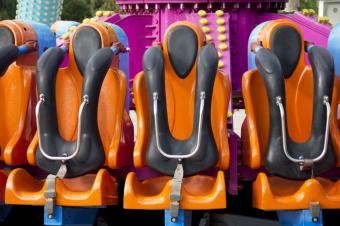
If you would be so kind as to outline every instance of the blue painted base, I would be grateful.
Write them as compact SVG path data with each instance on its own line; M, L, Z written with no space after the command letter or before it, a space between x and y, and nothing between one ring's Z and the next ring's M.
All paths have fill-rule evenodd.
M318 218L313 221L310 210L297 210L295 211L277 211L278 216L279 220L281 226L321 226L323 225L322 212L320 209L320 214Z
M69 226L73 225L74 226L78 225L87 226L92 226L94 223L96 219L99 207L68 207L56 206L55 208L55 212L54 217L50 219L45 211L44 216L44 224L47 225L65 225Z
M2 222L6 219L10 212L12 208L12 206L10 205L6 205L2 203L0 205L0 222Z
M164 215L165 222L165 226L191 226L192 215L192 211L188 211L180 210L179 211L178 217L176 222L171 222L171 217L170 210L165 210Z

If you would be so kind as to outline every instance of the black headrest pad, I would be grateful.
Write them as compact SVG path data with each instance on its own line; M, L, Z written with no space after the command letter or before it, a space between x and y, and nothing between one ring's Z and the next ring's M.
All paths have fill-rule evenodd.
M15 44L15 40L14 36L12 32L9 28L2 26L0 26L0 48L3 47L10 45L14 45Z
M78 30L75 33L72 40L73 51L74 53L76 63L82 75L84 75L86 66L88 62L88 61L95 52L102 47L101 39L100 35L97 30L91 27L83 27Z
M197 54L198 48L198 39L196 33L190 28L186 26L178 26L169 31L168 36L167 44L170 61L177 75L181 78L185 78L190 72L195 62Z
M283 74L285 78L289 78L294 71L298 63L301 51L301 36L297 30L290 26L282 26L277 29L273 32L272 37L270 41L271 49L276 55L278 57L282 67Z

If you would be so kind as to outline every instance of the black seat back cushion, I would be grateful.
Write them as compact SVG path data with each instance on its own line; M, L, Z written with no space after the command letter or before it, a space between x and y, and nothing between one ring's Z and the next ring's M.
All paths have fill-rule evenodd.
M89 102L85 107L80 121L82 124L81 132L80 148L78 153L73 159L66 161L68 171L65 177L76 177L91 172L95 172L104 164L105 158L105 154L99 133L97 121L98 99L102 83L113 59L113 52L108 48L104 48L96 51L89 60L86 67L84 77L82 88L82 97L88 94ZM69 156L76 150L76 141L66 141L61 137L59 133L56 109L56 102L55 91L56 75L63 58L63 51L59 48L50 48L39 58L37 66L37 80L38 94L45 94L46 102L41 105L39 121L40 123L40 134L44 134L39 141L46 154L52 156L61 156L65 155ZM53 161L48 159L43 156L39 146L36 155L37 165L49 173L56 174L61 165L61 161Z
M14 45L15 41L13 33L7 27L1 26L0 27L0 77L4 75L9 65L11 65L18 57L19 51L18 53L18 48Z
M147 149L146 159L149 167L165 175L173 176L178 162L176 159L169 159L163 156L159 151L156 144L155 123L153 105L153 93L157 92L159 96L157 109L158 111L159 137L161 147L166 153L182 155L191 153L197 143L197 139L199 120L200 98L200 93L204 91L206 95L203 111L202 137L200 146L196 154L190 158L183 160L184 175L189 176L213 167L215 166L218 160L218 152L211 126L211 104L212 92L217 68L218 58L216 50L213 46L209 45L202 48L198 58L196 80L194 108L194 122L192 134L187 140L179 140L173 137L169 129L168 122L168 118L166 104L164 64L164 60L162 50L158 47L152 47L148 49L144 55L143 62L144 77L146 82L149 103L150 115L150 137Z
M0 26L0 48L5 47L9 45L14 45L15 43L15 38L11 30L8 28L4 26Z
M301 52L301 41L302 39L298 31L294 28L290 26L282 26L278 28L273 32L270 41L271 49L278 58L282 67L282 71L285 78L289 78L294 71L299 61L300 56Z
M91 27L89 27L85 26L76 31L73 37L72 42L73 51L76 63L81 74L84 75L86 66L88 62L88 61L95 52L102 47L102 41L100 35L97 30Z
M4 75L8 67L18 58L19 54L18 48L14 45L9 45L4 47L0 47L0 77Z
M183 79L187 77L191 70L196 60L198 48L198 39L196 33L190 28L186 26L177 26L170 30L168 34L167 44L170 61L177 75L178 76Z
M269 49L262 48L256 54L255 63L264 81L268 97L270 121L269 131L269 135L266 153L264 157L264 167L272 174L292 179L306 179L312 177L312 170L301 171L299 165L289 160L284 153L282 135L281 118L279 108L276 103L276 97L281 96L283 106L286 113L285 100L285 85L283 73L279 58ZM309 58L313 69L314 91L313 107L312 128L310 137L307 141L300 143L296 143L289 137L287 120L285 116L286 128L286 140L288 152L291 156L297 159L301 156L305 159L313 159L319 156L322 152L324 143L326 123L326 109L323 105L323 96L332 97L332 93L334 76L334 67L332 59L329 53L325 49L318 47L313 47L309 53ZM315 176L319 175L334 167L336 162L336 156L330 139L329 138L326 154L320 161L315 163L313 168L313 172Z

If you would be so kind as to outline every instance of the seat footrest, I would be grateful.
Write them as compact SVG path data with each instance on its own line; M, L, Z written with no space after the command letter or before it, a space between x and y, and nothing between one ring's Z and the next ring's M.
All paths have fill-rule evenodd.
M59 179L56 180L56 193L55 204L61 206L99 206L114 205L118 203L117 184L115 178L110 175L105 169L100 169L97 174L88 174L80 177ZM31 176L28 172L23 169L14 169L9 175L7 180L5 196L5 201L7 204L28 205L44 205L46 198L44 194L45 192L46 184L45 180L39 180Z
M323 209L336 209L340 208L340 181L334 182L324 178L314 178L303 181L298 181L275 177L267 177L267 175L263 173L259 173L253 185L253 207L264 210L294 210L309 209L312 202L318 202L322 210Z
M180 209L187 210L221 209L226 207L226 191L224 175L222 171L219 171L216 177L199 175L184 178L181 191ZM146 209L151 210L160 209L165 210L170 208L170 198L172 178L170 177L157 177L140 182L135 173L131 172L126 178L124 194L124 209Z

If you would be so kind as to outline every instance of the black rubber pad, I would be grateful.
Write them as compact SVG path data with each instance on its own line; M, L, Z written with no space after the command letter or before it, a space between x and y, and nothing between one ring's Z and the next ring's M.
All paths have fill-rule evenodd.
M94 52L92 57L88 61L85 70L84 78L82 86L82 97L87 94L89 102L85 107L81 119L82 127L80 132L81 134L79 152L73 159L66 161L68 171L65 177L76 177L91 172L95 172L104 164L105 158L105 152L101 140L97 123L98 101L102 83L108 70L112 62L113 56L113 52L108 48L103 48ZM37 81L38 93L46 95L46 101L41 107L39 119L40 119L40 131L43 135L40 141L45 152L53 156L61 156L65 155L70 156L76 148L76 141L66 141L59 135L56 104L55 87L57 73L59 66L62 62L64 53L60 48L49 48L40 58L37 65ZM39 167L49 173L56 174L61 165L61 161L52 161L47 159L43 156L39 146L36 155L36 160Z
M184 78L189 74L196 60L197 53L198 47L198 42L196 33L190 28L185 26L179 26L169 31L167 43L169 57L172 65L176 73L179 77Z
M287 78L291 76L295 69L298 63L301 51L301 37L297 30L292 27L288 26L282 26L273 32L272 37L270 41L271 45L271 49L275 54L278 58L281 64L284 77Z
M79 69L79 70L83 76L84 75L86 66L90 58L96 51L102 47L100 34L94 28L90 27L83 27L76 31L74 35L72 42L73 50L76 62Z
M15 44L15 39L13 34L11 30L6 27L2 26L0 26L0 48L3 47L10 45L11 45Z
M148 166L153 169L165 175L173 176L178 162L176 159L169 159L163 156L158 150L156 141L155 124L153 105L153 93L157 92L159 96L158 106L158 114L159 134L160 143L165 152L169 154L174 154L181 155L190 153L196 145L199 125L200 97L200 92L205 92L206 96L203 112L202 125L202 139L196 154L182 161L185 176L189 176L214 167L218 160L218 150L214 138L211 126L211 115L210 117L211 108L212 92L216 74L218 61L217 50L211 45L207 45L201 49L198 57L195 92L194 115L194 122L192 134L187 140L179 140L173 137L168 126L168 118L166 106L166 92L165 85L164 60L162 50L158 47L151 47L145 53L143 59L143 68L148 95L150 113L150 137L147 149L147 153L146 157Z
M270 121L268 144L264 161L265 168L272 174L292 179L307 179L312 177L312 170L301 171L299 165L289 160L284 153L280 111L276 103L276 97L280 96L282 99L283 108L286 109L285 96L285 85L282 67L278 58L271 50L263 48L256 53L255 63L264 81L268 97ZM334 67L333 60L328 51L320 47L313 47L309 52L309 58L313 71L313 75L314 87L309 88L314 88L313 107L312 129L310 137L306 142L295 142L289 137L288 130L289 125L285 117L287 139L286 137L287 150L292 157L296 159L302 157L305 159L313 159L320 155L323 149L325 136L326 120L326 110L323 101L324 96L328 96L331 100L334 78ZM325 156L318 162L314 164L313 170L314 176L318 176L327 171L335 167L336 157L332 143L330 138L329 140Z

